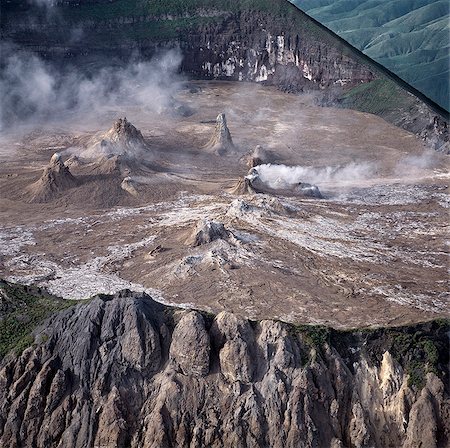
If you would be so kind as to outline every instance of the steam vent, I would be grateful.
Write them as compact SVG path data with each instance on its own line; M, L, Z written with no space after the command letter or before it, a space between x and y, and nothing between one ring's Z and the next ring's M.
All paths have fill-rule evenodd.
M40 179L30 186L32 198L31 197L32 202L45 202L53 198L57 193L79 185L76 179L71 173L69 167L65 166L59 153L55 153L51 158L48 166L44 170Z
M303 182L299 182L289 185L285 184L280 188L274 188L262 180L257 166L250 169L247 175L243 178L239 179L235 186L231 189L230 193L238 195L249 194L268 194L276 196L295 196L307 198L315 198L319 199L323 198L322 194L317 186Z
M206 148L218 155L225 155L236 150L232 138L231 134L227 125L226 115L222 113L217 116L215 128L213 136L207 144Z

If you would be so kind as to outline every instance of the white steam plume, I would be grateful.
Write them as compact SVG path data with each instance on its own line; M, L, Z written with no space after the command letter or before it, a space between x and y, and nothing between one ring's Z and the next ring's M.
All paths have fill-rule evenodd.
M181 80L178 70L182 60L181 52L177 49L169 50L146 62L136 60L123 67L105 67L93 73L85 73L75 68L70 68L61 72L35 55L21 51L3 43L0 48L2 56L0 71L0 130L5 132L19 124L31 124L40 125L49 120L63 120L71 115L87 114L94 117L121 104L136 106L150 112L160 113L169 106Z
M421 171L427 169L432 169L439 166L439 155L436 151L430 150L424 150L422 154L408 155L399 160L396 167L396 174L402 175L406 173L414 174L414 171Z
M331 166L316 168L312 167L298 166L274 165L270 164L260 165L255 168L259 175L261 181L265 183L272 188L285 188L301 182L305 182L319 185L325 183L343 183L366 179L374 174L376 170L376 165L369 163L351 163L344 166Z

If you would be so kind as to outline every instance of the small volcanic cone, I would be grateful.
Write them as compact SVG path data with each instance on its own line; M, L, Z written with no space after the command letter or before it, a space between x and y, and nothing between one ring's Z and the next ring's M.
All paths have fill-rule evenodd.
M124 178L121 184L121 188L133 196L138 196L138 192L136 188L136 184L132 179L131 177L127 177L125 178Z
M125 118L120 118L114 123L112 128L105 134L105 140L112 142L121 144L125 146L128 146L136 144L140 144L145 145L145 142L141 132L128 121L125 116Z
M227 123L225 114L221 112L218 116L216 120L216 124L213 136L212 137L205 147L206 148L218 155L224 155L231 152L234 152L236 148L235 148Z
M120 155L129 158L133 158L138 157L149 150L148 146L143 138L142 133L125 118L119 118L108 131L99 137L97 136L92 139L88 145L88 149L82 155L89 158L94 158L103 156Z
M245 162L248 168L250 169L260 165L271 163L273 158L271 156L262 146L258 145L251 153L244 157Z
M239 179L236 185L229 190L230 194L240 195L251 194L255 194L256 192L252 187L250 180L246 177Z
M60 154L55 153L52 157L48 166L45 168L41 177L38 181L30 185L29 189L31 193L31 202L46 202L52 199L57 193L78 186L78 181L71 173L68 167L63 164Z
M202 245L207 244L219 239L228 240L232 234L225 227L222 223L205 220L198 223L196 227L186 240L185 244L192 247L196 247Z

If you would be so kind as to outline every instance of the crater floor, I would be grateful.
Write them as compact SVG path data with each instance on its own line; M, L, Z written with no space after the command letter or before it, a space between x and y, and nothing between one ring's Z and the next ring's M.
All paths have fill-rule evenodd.
M447 283L448 255L445 244L448 233L448 158L425 149L415 136L392 126L375 116L354 111L314 106L314 97L291 95L265 86L222 82L191 82L180 87L172 106L158 114L135 107L132 102L123 102L101 114L63 117L57 122L38 123L33 129L21 129L0 139L0 276L12 281L38 284L65 298L87 298L98 292L110 293L125 288L148 291L159 301L217 312L227 310L252 318L328 324L337 328L411 323L450 315ZM60 193L48 203L30 204L24 192L38 178L53 153L58 151L65 160L84 151L86 143L98 132L107 130L114 119L124 115L141 131L152 152L151 161L130 175L137 187L137 197L120 189L120 175L98 175L85 166L71 168L72 174L82 180L78 186ZM305 182L317 184L325 199L314 199L261 195L233 195L231 189L248 170L241 158L259 144L274 155L276 163L302 167ZM237 153L222 157L209 153L205 147L213 131L216 115L225 112ZM231 236L195 247L186 243L195 227L202 219L222 223Z

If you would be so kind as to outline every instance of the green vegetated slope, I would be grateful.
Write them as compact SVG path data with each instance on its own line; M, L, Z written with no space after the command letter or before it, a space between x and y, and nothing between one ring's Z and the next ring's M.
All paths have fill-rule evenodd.
M369 56L389 69L444 108L449 110L450 42L450 25L449 2L445 0L297 0L290 0L297 6L322 23Z
M76 301L59 299L42 293L38 288L16 285L0 280L0 361L8 352L13 351L18 354L34 343L34 338L31 332L49 317L55 313L79 303Z
M397 84L390 80L386 79L380 79L354 88L346 92L342 97L343 105L351 108L378 115L383 115L397 109L404 109L406 110L414 105L415 101L414 97L405 93Z

